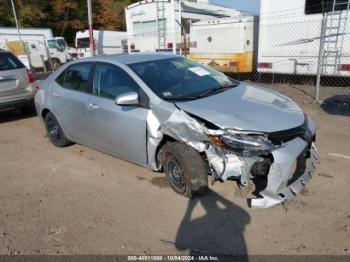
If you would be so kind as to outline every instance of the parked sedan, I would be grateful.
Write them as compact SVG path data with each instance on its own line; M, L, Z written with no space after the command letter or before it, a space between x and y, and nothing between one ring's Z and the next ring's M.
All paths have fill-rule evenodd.
M285 96L267 89L234 80L221 73L180 56L168 54L132 54L134 55L102 56L84 59L66 64L56 71L40 84L40 89L35 98L36 110L46 127L49 139L55 146L64 147L77 142L157 171L164 170L170 184L176 193L189 197L205 194L208 184L208 176L217 181L236 180L242 188L255 183L255 198L250 199L250 206L255 207L271 207L291 199L302 190L314 173L317 156L314 144L316 129L312 120L290 99Z
M33 108L34 104L34 90L31 84L35 81L31 71L26 68L20 60L15 56L12 53L4 51L0 51L0 110L7 109L18 108L25 112L29 111Z

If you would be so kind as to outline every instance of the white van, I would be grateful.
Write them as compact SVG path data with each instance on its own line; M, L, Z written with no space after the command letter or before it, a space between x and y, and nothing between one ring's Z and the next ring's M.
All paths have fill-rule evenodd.
M52 30L49 28L20 28L20 38L28 48L30 55L29 59L32 67L38 68L42 68L44 65L42 61L47 65L50 65L50 60L47 56L50 55L52 65L54 69L58 68L61 65L71 60L71 56L69 55L66 42L63 37L53 37ZM19 41L18 33L16 28L2 27L0 30L0 44L4 46L8 46L13 42ZM9 46L5 49L10 49Z
M93 30L93 34L95 50L95 55L114 54L119 54L127 52L127 32L107 31L97 30ZM83 57L87 57L91 56L90 48L89 35L89 30L79 31L76 34L75 45L78 53L78 57L82 58Z

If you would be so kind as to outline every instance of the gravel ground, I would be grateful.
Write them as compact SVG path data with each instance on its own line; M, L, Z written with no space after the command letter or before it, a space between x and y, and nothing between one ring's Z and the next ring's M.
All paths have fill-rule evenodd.
M247 207L245 198L241 198L233 181L211 185L209 194L202 198L190 201L175 194L169 187L163 174L150 171L133 164L93 150L81 145L60 149L51 145L38 118L34 116L24 116L18 111L0 112L0 254L172 254L207 253L264 255L277 254L334 254L345 255L350 253L350 205L348 200L350 180L350 117L326 112L307 95L307 90L280 85L273 88L294 98L304 110L311 115L318 125L317 144L321 160L314 178L303 193L284 207L280 206L265 210L252 210Z

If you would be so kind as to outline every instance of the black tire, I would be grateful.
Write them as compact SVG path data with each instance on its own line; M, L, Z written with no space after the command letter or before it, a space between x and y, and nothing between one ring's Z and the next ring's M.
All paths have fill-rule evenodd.
M61 66L61 62L57 59L52 59L52 66L53 68L51 69L55 70L57 69Z
M163 167L169 183L175 192L186 197L192 198L192 197L204 195L206 193L208 186L208 171L206 163L195 149L185 144L177 142L168 143L164 146L163 153Z
M51 143L58 147L65 147L71 145L72 143L65 135L58 121L54 115L50 112L48 112L45 117L45 124L48 136Z

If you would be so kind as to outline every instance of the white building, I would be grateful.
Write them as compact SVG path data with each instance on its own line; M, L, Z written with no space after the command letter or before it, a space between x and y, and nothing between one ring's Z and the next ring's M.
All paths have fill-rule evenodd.
M209 5L207 0L199 0L195 1L183 0L146 0L130 5L125 8L126 18L126 22L128 37L128 52L135 52L171 51L175 52L180 49L182 43L183 43L181 26L184 30L187 36L190 32L190 25L195 22L217 18L227 18L242 15L239 11L232 9L214 5Z

